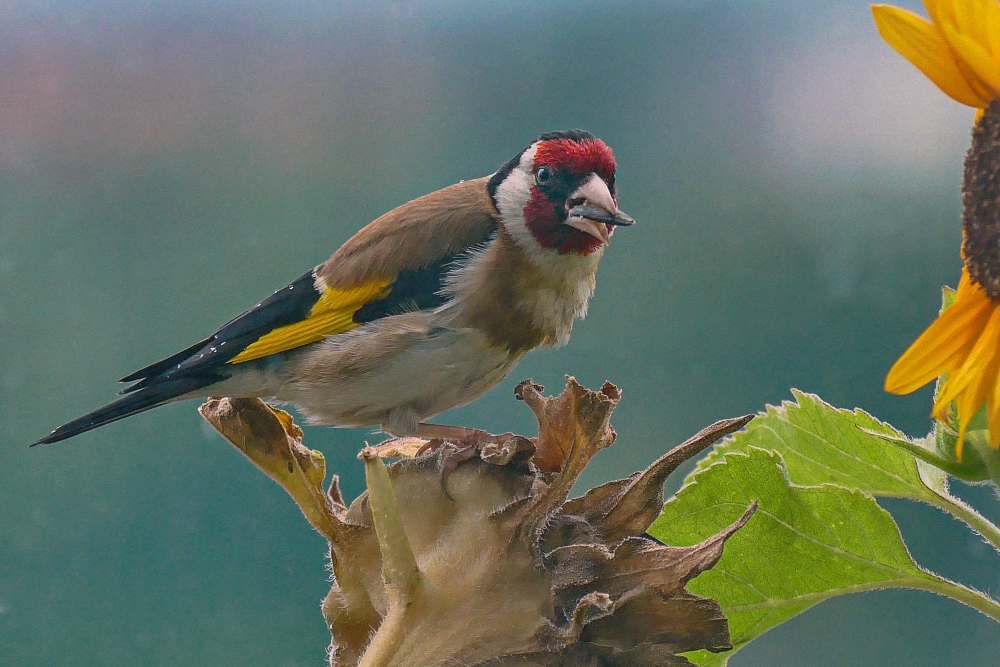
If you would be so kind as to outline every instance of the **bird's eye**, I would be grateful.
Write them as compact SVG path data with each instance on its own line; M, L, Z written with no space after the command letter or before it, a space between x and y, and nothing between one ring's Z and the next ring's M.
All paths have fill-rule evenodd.
M547 166L540 166L535 172L535 179L537 184L542 185L546 184L551 181L552 176L551 169Z

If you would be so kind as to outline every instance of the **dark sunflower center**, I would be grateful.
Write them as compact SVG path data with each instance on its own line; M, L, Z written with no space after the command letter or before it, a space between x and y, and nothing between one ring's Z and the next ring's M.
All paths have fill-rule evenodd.
M963 193L964 261L972 282L980 285L994 302L1000 302L1000 99L991 104L973 130L972 144L966 157Z

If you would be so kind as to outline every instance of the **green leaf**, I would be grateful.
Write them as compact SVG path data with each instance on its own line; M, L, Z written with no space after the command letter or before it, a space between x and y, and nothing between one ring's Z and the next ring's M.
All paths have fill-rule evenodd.
M768 406L765 412L752 421L744 431L716 446L715 450L700 462L693 475L718 461L727 453L746 451L753 447L779 452L784 460L791 481L804 487L828 483L859 490L874 496L905 498L929 503L959 518L1000 550L1000 529L963 502L950 495L946 482L929 483L921 473L914 455L906 450L919 447L933 453L933 445L922 439L909 439L904 434L859 409L853 411L834 408L816 396L792 389L796 402L783 402L780 407ZM908 443L904 448L899 441Z
M792 390L797 402L783 402L780 407L768 406L765 413L751 422L745 432L721 444L699 464L699 469L711 465L726 453L756 447L776 451L782 455L792 481L802 485L836 484L849 488L856 488L875 495L928 500L933 493L922 483L913 456L887 443L871 433L882 434L890 438L907 439L904 434L859 409L852 411L833 408L814 395Z
M1000 618L1000 606L985 596L920 569L910 557L893 519L869 495L829 484L807 487L792 485L780 455L752 447L745 452L730 453L694 474L648 531L669 545L691 546L729 524L755 499L761 506L748 524L730 539L718 564L688 584L691 592L718 600L728 618L735 651L757 636L822 601L840 594L902 586L932 591L959 599L996 618ZM687 656L700 665L723 665L730 654L699 652Z

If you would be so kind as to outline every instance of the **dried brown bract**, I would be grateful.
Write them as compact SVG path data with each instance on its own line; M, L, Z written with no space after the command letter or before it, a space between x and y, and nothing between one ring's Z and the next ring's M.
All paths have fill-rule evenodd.
M752 417L720 421L679 446L638 474L594 488L578 499L565 500L591 456L616 440L608 420L621 395L609 382L598 392L587 390L570 378L561 396L546 398L531 381L520 384L516 393L534 412L540 425L538 438L510 437L505 443L484 445L445 476L448 498L438 480L452 449L447 445L421 457L404 459L386 467L381 456L412 455L423 442L397 439L363 451L368 490L346 508L334 481L328 494L321 491L324 468L322 456L301 446L302 434L287 415L256 399L211 399L201 413L218 431L291 494L312 524L329 540L335 583L322 608L332 635L331 667L462 667L479 665L542 666L665 666L690 664L679 653L700 649L722 651L731 648L727 622L717 602L688 593L685 582L717 563L726 539L750 519L754 505L732 526L696 547L670 548L644 535L663 505L662 482L679 464L746 424Z

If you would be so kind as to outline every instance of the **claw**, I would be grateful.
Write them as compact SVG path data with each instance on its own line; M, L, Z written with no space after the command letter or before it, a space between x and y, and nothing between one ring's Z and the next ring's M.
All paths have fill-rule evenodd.
M446 487L447 478L460 464L473 459L477 457L479 453L479 447L475 444L456 449L445 456L442 462L439 477L440 488L444 496L453 503L455 499L451 496Z
M428 440L425 444L418 449L414 456L415 458L421 456L426 453L431 453L435 452L443 446L446 441L441 438L433 438Z

